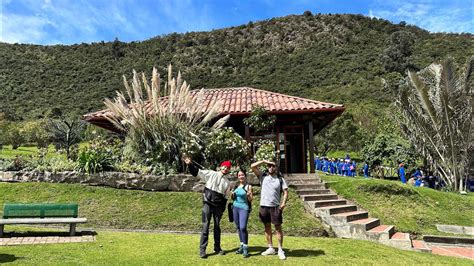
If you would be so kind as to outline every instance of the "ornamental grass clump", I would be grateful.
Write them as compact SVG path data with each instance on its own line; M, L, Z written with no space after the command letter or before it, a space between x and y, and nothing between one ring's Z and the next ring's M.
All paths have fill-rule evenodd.
M125 134L125 143L124 156L136 162L147 165L156 165L166 163L170 165L178 165L183 154L194 156L201 153L203 146L204 135L223 126L227 120L228 116L222 117L211 126L208 125L219 115L220 104L218 100L205 99L203 89L191 92L189 84L183 80L179 71L177 78L172 77L172 69L169 65L168 72L168 79L162 89L160 76L154 67L150 84L144 73L140 75L134 70L131 83L124 76L123 80L127 93L117 92L117 97L113 100L106 99L105 104L111 112L106 118Z

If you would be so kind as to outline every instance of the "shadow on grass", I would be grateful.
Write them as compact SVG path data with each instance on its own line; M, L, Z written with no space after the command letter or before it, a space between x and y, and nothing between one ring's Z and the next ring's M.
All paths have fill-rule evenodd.
M53 236L66 237L70 237L69 232L46 231L23 231L21 232L11 231L9 232L5 232L3 237L5 238L12 237L42 237ZM94 236L98 234L94 231L90 231L82 230L84 231L79 231L73 236L81 236L92 235Z
M22 259L22 257L16 257L15 255L5 254L0 254L0 263L6 263L16 261L14 260Z
M314 257L322 255L325 255L325 252L322 250L302 249L286 249L284 248L286 256L291 257ZM267 249L267 247L249 247L249 255L252 256L261 256L261 253ZM237 249L238 248L236 248L229 251L234 253Z

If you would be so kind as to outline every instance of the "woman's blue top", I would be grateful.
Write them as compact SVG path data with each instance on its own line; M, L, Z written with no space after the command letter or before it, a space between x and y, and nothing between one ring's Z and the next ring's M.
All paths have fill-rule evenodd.
M242 186L240 186L234 190L235 196L235 198L233 202L233 206L237 208L242 208L240 209L248 210L249 208L247 196L247 193ZM245 187L248 188L248 186Z

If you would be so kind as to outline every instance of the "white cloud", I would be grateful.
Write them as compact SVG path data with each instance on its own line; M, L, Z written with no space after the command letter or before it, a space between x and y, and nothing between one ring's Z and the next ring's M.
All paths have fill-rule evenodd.
M82 0L18 0L17 6L2 4L3 10L0 28L1 28L0 40L6 42L14 42L44 44L54 44L58 43L66 44L101 41L101 40L110 41L117 37L125 41L147 39L164 33L206 30L212 27L213 23L206 3L188 0L178 1L158 0L146 5L130 0L96 0L92 1Z
M3 13L1 17L0 41L10 43L37 43L41 41L45 36L43 28L48 25L51 25L51 22L46 19L41 17L31 16L25 16L6 14Z
M393 1L374 0L369 11L369 16L379 17L390 20L395 22L402 21L419 26L432 32L473 32L473 24L472 17L473 7L468 5L462 6L466 2L450 1L443 3L439 1L424 0L420 0L408 2L399 0Z

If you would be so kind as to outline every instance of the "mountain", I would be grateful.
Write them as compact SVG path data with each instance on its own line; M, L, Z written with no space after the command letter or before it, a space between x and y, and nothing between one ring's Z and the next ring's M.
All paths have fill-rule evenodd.
M413 67L422 68L449 55L461 63L474 54L472 34L432 34L420 28L403 23L393 24L385 20L356 15L314 15L306 11L304 15L294 15L249 23L245 25L206 32L173 33L144 41L125 43L120 41L85 44L48 46L0 43L0 112L4 112L11 119L17 120L43 117L53 108L60 108L65 113L81 114L104 108L103 99L114 97L116 90L123 90L122 74L131 77L133 69L150 74L152 67L156 66L162 75L166 75L167 64L172 64L194 88L248 86L318 100L345 104L349 106L364 105L386 108L392 99L392 94L382 89L381 78L391 73L385 66L383 56L394 44L393 37L396 32L404 32L410 35L412 54L404 55Z

